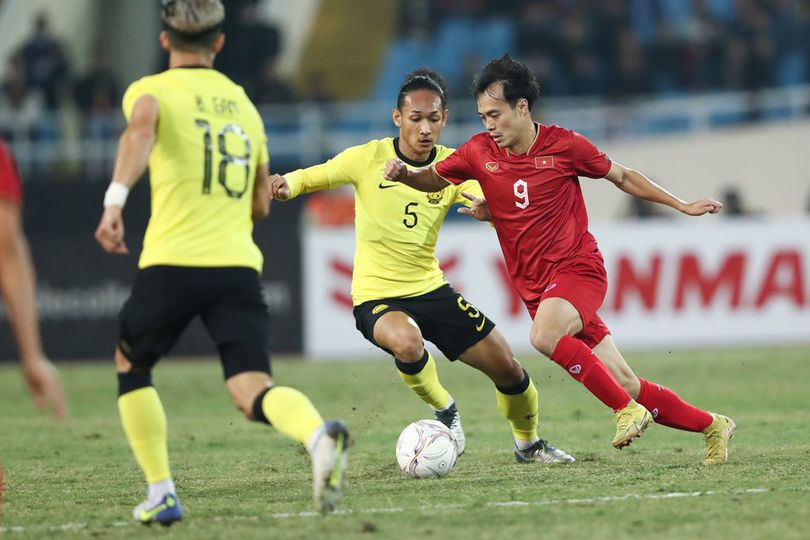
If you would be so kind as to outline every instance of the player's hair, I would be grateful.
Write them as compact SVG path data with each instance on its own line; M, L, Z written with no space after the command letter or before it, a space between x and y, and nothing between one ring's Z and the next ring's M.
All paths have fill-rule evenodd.
M225 15L225 8L220 0L161 0L161 18L172 47L186 51L195 51L210 48L216 38L220 35Z
M408 93L418 90L428 90L434 92L440 97L442 109L446 109L447 103L447 83L443 76L436 71L426 68L419 68L407 74L402 85L401 85L397 100L397 109L401 110L405 99Z
M522 98L527 99L529 111L539 96L539 84L531 69L521 61L512 59L508 53L500 58L491 61L475 76L472 86L473 97L477 98L486 91L491 84L498 82L502 82L504 98L515 109L518 100Z

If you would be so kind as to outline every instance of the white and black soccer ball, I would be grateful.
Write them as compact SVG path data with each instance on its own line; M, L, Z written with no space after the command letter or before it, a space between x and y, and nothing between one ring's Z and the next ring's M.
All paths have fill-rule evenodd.
M401 470L413 478L417 479L445 477L451 472L457 459L458 449L456 441L450 430L439 421L426 419L414 422L409 425L401 432L396 445L396 457Z

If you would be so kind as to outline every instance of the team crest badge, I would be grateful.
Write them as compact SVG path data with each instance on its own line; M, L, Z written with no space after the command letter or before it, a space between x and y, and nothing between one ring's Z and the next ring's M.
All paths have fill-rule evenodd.
M372 315L375 315L387 309L389 306L385 304L379 304L372 309Z
M486 162L485 166L490 172L494 172L495 171L499 168L499 164L496 162Z
M428 193L426 195L427 199L430 204L439 204L441 201L443 197L443 190L438 192Z

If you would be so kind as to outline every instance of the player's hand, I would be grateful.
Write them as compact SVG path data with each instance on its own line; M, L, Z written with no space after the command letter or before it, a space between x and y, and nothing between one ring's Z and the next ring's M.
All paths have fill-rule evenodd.
M23 363L22 372L35 405L39 409L49 409L57 420L64 418L67 409L66 402L58 372L51 362L45 358L39 358L33 361Z
M109 253L124 255L129 254L129 250L124 242L124 226L121 207L110 205L112 206L106 206L95 234L95 238L104 250Z
M472 203L470 207L465 206L458 209L457 212L474 218L480 221L492 221L492 217L488 207L486 199L476 196L462 190L461 194Z
M269 179L273 198L280 201L284 201L288 200L291 194L291 191L285 177L281 175L273 174L268 177Z
M718 213L723 207L723 203L711 198L705 198L705 199L687 204L681 211L686 214L692 216L700 216L707 213L714 214Z
M407 177L408 170L404 163L396 159L391 159L386 164L383 176L386 180L398 182L404 181Z

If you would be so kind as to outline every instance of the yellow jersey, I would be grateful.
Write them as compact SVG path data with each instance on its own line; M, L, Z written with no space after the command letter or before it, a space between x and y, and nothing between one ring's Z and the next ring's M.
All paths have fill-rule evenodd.
M151 195L151 214L139 262L140 268L158 265L205 267L237 266L253 268L260 272L263 264L262 255L252 238L252 195L257 166L268 162L267 139L260 115L241 87L216 70L195 67L173 69L139 79L130 85L122 99L125 118L130 120L135 102L143 95L153 96L159 104L156 140L149 159Z
M355 222L356 240L352 286L352 298L355 306L370 300L417 296L432 291L446 283L435 254L437 235L449 208L455 203L470 203L460 193L466 191L482 197L481 188L474 179L458 185L450 185L435 193L420 192L405 185L384 180L383 175L386 162L394 158L400 159L411 169L429 166L452 154L453 149L438 145L425 162L417 163L407 159L400 153L395 139L385 138L347 149L325 163L304 169L300 169L285 175L292 197L349 183L355 188Z

